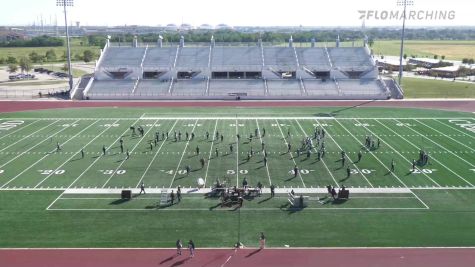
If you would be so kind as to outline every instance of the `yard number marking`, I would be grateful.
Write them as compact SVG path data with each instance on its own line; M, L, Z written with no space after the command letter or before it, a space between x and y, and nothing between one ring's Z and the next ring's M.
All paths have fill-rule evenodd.
M397 123L396 125L400 127L413 127L416 126L409 123Z
M433 169L424 169L418 170L420 169L417 169L413 170L409 170L414 174L431 174L435 171L437 170Z
M236 171L234 170L227 170L226 174L231 175L237 174L236 173ZM242 169L240 169L239 172L241 174L248 174L248 170Z
M358 127L369 127L374 126L367 123L356 123L355 126Z
M363 174L371 174L371 173L376 171L377 170L362 169L359 171L356 169L351 169L350 173L353 174L359 174L361 172Z
M72 124L66 124L60 125L63 127L76 127L79 125L75 123L70 123Z
M60 175L65 173L65 170L38 170L40 173L40 174L45 175Z
M111 175L115 173L115 174L120 175L125 174L126 172L126 170L116 170L118 171L112 170L99 170L99 172L103 173L105 175Z
M303 175L309 174L309 173L314 171L315 170L300 169L299 172L301 174L305 174ZM293 169L287 172L290 174L294 174L294 170Z
M7 121L0 124L0 131L4 131L9 130L18 126L24 123L25 122L20 120L17 120L13 121Z

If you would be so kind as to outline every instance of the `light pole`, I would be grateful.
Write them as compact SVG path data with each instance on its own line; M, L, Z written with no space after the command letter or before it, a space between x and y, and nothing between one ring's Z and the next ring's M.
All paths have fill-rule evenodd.
M403 19L402 32L401 37L400 56L399 75L399 85L401 86L403 74L403 63L402 65L404 49L405 31L405 23L407 15L406 12L408 4L410 6L414 5L413 4L413 0L398 0L397 3L398 6L403 6L404 8Z
M70 47L69 32L67 18L67 7L71 7L74 6L74 0L56 0L56 6L61 6L64 8L65 28L66 33L67 51L67 60L68 68L69 84L69 88L71 92L73 85L73 79L71 67L71 58Z

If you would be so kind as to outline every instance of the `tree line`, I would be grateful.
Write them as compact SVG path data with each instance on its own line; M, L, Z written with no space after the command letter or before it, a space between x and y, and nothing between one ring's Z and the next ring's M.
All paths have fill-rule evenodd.
M257 42L260 37L263 42L278 43L287 42L291 34L295 42L309 42L314 38L319 42L334 42L339 35L342 41L362 40L366 34L371 40L396 40L401 38L401 29L397 28L371 28L364 31L360 29L332 29L291 32L287 30L277 31L264 31L260 33L252 32L244 32L232 30L218 30L214 31L208 30L195 30L183 32L170 32L142 34L136 36L140 42L156 42L161 34L164 42L179 42L181 36L183 36L187 42L209 42L213 35L216 42ZM475 40L475 29L462 29L406 29L406 40ZM114 34L110 37L112 42L132 42L135 34L129 33L124 34ZM89 44L103 46L105 42L105 37L96 36L88 36Z
M33 37L32 39L28 40L20 40L22 39L11 40L0 42L0 47L55 47L62 46L64 45L64 41L63 39L58 37L42 36L37 36L39 37Z

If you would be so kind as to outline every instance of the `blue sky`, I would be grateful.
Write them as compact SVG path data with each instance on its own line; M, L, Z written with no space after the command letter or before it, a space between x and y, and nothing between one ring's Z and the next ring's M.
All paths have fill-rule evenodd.
M235 0L231 1L223 0L135 0L131 1L115 0L75 0L75 5L70 11L70 22L78 21L83 25L149 25L154 26L159 25L189 23L195 25L207 23L213 25L221 23L238 26L359 26L363 23L359 18L358 10L398 10L395 0L361 0L357 1L345 0L293 0L289 1L275 0L271 1L261 0ZM60 8L56 6L56 0L0 0L0 25L13 25L38 24L42 17L45 24L54 24L56 17L59 25L64 25L64 19ZM446 11L454 10L455 14L455 20L415 20L408 22L408 26L475 26L474 9L471 1L463 0L440 1L436 0L414 0L415 4L411 9L419 11L431 10ZM400 21L392 20L378 20L373 18L366 21L366 26L391 26L400 25Z

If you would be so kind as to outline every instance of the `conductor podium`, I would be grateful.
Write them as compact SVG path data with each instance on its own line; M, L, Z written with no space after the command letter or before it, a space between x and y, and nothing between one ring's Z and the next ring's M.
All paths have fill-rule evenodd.
M130 190L122 190L121 193L121 199L131 199L132 197L132 191Z
M349 190L345 189L341 189L343 190L339 190L338 195L338 199L349 199Z

